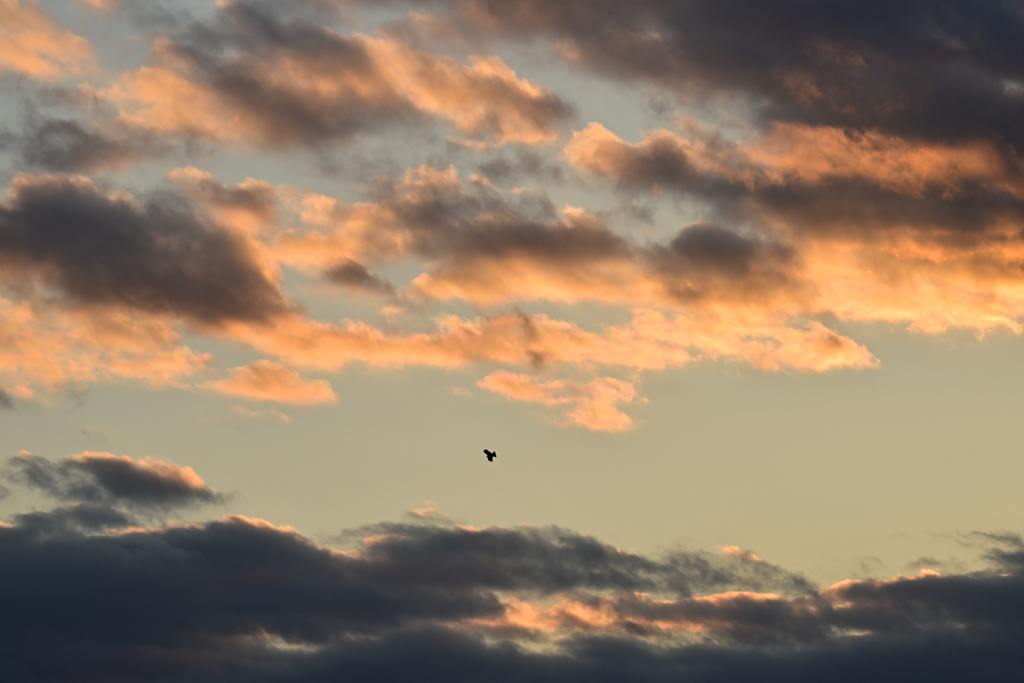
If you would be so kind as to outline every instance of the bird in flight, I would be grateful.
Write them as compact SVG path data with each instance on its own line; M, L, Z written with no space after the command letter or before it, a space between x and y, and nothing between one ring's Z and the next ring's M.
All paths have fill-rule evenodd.
M494 459L497 455L497 453L486 449L485 448L483 452L486 454L487 460L492 463Z

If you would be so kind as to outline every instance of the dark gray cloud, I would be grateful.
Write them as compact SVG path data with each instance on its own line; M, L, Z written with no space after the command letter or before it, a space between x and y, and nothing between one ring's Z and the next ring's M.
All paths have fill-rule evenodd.
M7 391L0 387L0 409L7 409L9 410L14 408L14 403L13 398Z
M156 460L139 460L102 453L87 452L54 462L39 456L23 454L10 458L7 464L8 477L12 480L43 492L59 500L91 504L122 505L131 508L171 508L224 502L226 497L204 484L192 470Z
M767 683L809 683L826 680L841 683L861 683L866 680L894 683L915 679L949 683L970 679L981 671L992 680L1016 680L1024 669L1020 656L1014 652L1016 634L941 634L932 637L880 640L866 638L855 642L800 649L778 649L743 647L704 647L666 648L636 640L617 638L584 638L573 642L566 653L541 654L485 641L465 633L424 629L396 634L379 640L346 642L305 660L292 654L266 658L258 664L232 671L230 676L204 678L210 681L240 680L308 683L350 679L380 683L404 680L462 683L484 680L500 683L531 681L547 683L635 681L639 683L708 683L724 681L757 681Z
M350 259L333 266L324 272L324 276L333 283L359 291L382 294L394 294L394 287L385 279L370 273L362 264Z
M797 260L795 252L790 248L759 235L742 235L712 224L700 223L685 227L666 245L652 246L650 258L657 270L661 273L667 288L673 296L682 301L692 301L729 292L748 300L795 286L793 273Z
M497 155L481 163L477 167L478 172L488 179L497 183L503 183L508 182L517 183L525 179L532 181L542 181L547 185L554 183L561 183L566 180L563 168L559 165L551 162L544 155L533 150L525 149L519 149L513 154L507 154Z
M141 131L126 130L121 134L112 134L88 128L78 121L71 119L37 117L30 118L28 125L16 142L23 162L27 167L59 172L84 172L128 165L144 158L162 155L169 151L169 147Z
M63 177L23 178L8 201L0 207L0 260L10 276L36 277L59 289L69 300L77 304L123 306L150 312L177 315L198 323L214 324L227 320L264 321L287 310L287 304L275 284L267 280L241 238L211 222L179 195L154 194L141 205L123 197L106 195L90 183Z
M16 514L12 521L26 537L43 537L57 535L68 535L124 528L138 523L137 517L127 512L102 504L80 502L46 511L38 511Z
M411 0L390 5L441 13L475 33L559 41L563 53L599 73L630 82L654 82L687 94L728 93L746 95L765 121L793 121L887 131L907 137L940 140L988 139L1002 142L1018 152L1024 149L1024 134L1017 123L1024 112L1024 10L1020 2L1001 0L843 0L825 3L803 0L763 3L756 0L643 0L627 3L610 0L575 0L553 3L542 0Z
M658 558L623 552L591 538L558 528L471 529L410 524L383 524L351 532L364 541L344 554L319 546L291 530L243 518L109 534L93 531L120 524L108 511L84 504L16 516L0 533L0 675L12 681L325 681L329 680L546 681L795 681L1016 680L1024 671L1018 640L1024 633L1024 576L1015 560L981 573L847 582L821 591L799 576L751 557L680 553ZM506 614L501 598L542 601L546 598L571 599L615 618L614 626L593 632L570 619L558 622L563 634L541 653L524 645L543 635L486 626ZM1020 538L1006 536L993 552L1016 552ZM668 629L673 622L704 630L687 636Z
M409 191L408 179L378 178L371 191L371 197L395 219L386 228L407 233L410 238L407 248L420 257L431 259L441 258L452 264L462 261L469 263L482 258L510 258L518 256L557 263L582 262L598 259L628 258L631 250L630 244L597 219L587 218L575 222L564 219L545 192L525 193L508 196L475 183L463 185L433 169L420 169L423 179L417 178L414 192Z

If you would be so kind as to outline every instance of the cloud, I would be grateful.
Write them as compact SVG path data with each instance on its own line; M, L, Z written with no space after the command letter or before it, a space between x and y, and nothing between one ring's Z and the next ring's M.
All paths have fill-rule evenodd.
M307 268L341 262L369 260L385 262L412 255L426 261L429 269L415 277L403 293L408 299L463 300L479 304L513 303L528 300L595 301L636 306L683 307L724 300L743 306L761 307L773 298L794 299L802 295L798 259L792 248L766 235L746 234L710 225L695 225L681 231L670 244L638 245L621 236L597 216L576 207L556 208L546 195L524 192L503 193L472 175L465 183L454 168L438 169L425 166L407 171L402 178L378 178L374 201L345 205L325 196L308 194L299 201L301 218L311 229L282 231L272 246L280 262Z
M249 365L233 369L229 378L207 383L206 387L225 394L255 400L260 400L301 405L312 405L330 403L336 403L337 397L326 380L312 380L302 377L298 372L267 360L261 360Z
M776 294L768 299L775 306L784 305L778 294L790 294L806 310L830 311L845 319L905 322L919 330L934 332L958 326L986 330L999 326L1019 331L1022 312L1020 267L1022 247L1017 227L1024 218L1019 162L1006 163L991 144L980 142L949 144L912 142L875 133L855 134L829 129L781 125L751 144L727 143L692 128L683 134L657 130L633 145L594 124L576 135L565 150L566 159L584 169L605 177L627 190L667 189L708 203L712 210L734 222L757 225L759 232L747 238L747 254L758 250L764 256L754 269L755 279L730 277L733 286L748 280L751 290ZM682 295L701 290L684 279L675 289Z
M573 406L565 412L565 419L570 423L596 431L618 432L629 429L632 425L632 419L617 408L617 403L629 403L637 399L635 387L632 383L609 377L596 378L585 383L556 380L544 382L528 375L513 373L506 371L496 371L477 382L477 386L513 399L547 406L567 404Z
M78 173L96 170L115 169L131 165L142 159L165 155L169 150L169 146L143 131L126 127L109 131L87 126L76 120L33 116L15 144L25 166L49 171Z
M0 374L12 394L30 400L39 388L49 393L70 385L125 379L142 381L152 386L181 385L184 379L203 370L213 359L209 354L196 352L180 343L180 336L168 321L134 312L107 310L67 310L52 304L25 301L18 303L0 297L0 333L5 341L0 347Z
M49 16L29 3L23 3L18 0L0 0L0 73L7 71L32 78L50 80L55 80L69 74L79 74L92 65L92 47L86 39L56 25Z
M79 0L76 4L102 14L108 14L119 7L119 0Z
M394 288L387 280L372 274L361 263L348 259L331 267L323 273L325 278L334 283L359 291L386 294L394 294Z
M12 397L7 391L0 387L0 409L7 409L9 410L14 408L14 402Z
M700 357L745 362L768 371L784 368L811 371L824 371L841 367L860 368L873 366L878 362L865 347L815 321L797 326L787 319L749 315L731 316L727 310L704 315L667 315L651 309L636 309L631 322L589 333L572 323L543 315L529 316L510 314L466 320L448 314L435 318L436 330L429 333L387 333L364 322L350 320L339 326L294 317L282 319L269 328L252 328L242 325L229 325L224 334L265 354L278 357L298 367L330 371L358 362L374 367L392 368L413 365L453 368L484 362L530 367L568 365L586 369L598 364L645 371L684 366Z
M560 126L574 116L574 109L546 88L518 78L500 58L479 55L466 64L451 58L419 51L395 41L358 34L343 35L300 17L284 18L263 2L221 2L216 21L157 40L153 46L157 65L124 74L102 94L120 105L124 122L147 129L215 141L258 144L274 148L348 141L353 135L433 117L449 122L471 142L479 145L536 144L554 141Z
M289 415L282 413L272 408L265 410L254 410L241 406L233 406L232 409L233 412L244 417L257 418L266 418L275 420L282 424L289 424L293 421Z
M218 521L126 528L116 509L79 500L78 504L18 516L0 526L6 559L0 566L0 671L24 680L87 681L99 675L109 679L207 681L395 680L417 671L455 681L487 680L736 680L756 676L761 680L904 680L908 674L946 682L978 673L1015 679L1024 669L1019 653L1022 581L1018 535L981 536L995 564L979 572L941 575L935 573L846 581L820 589L802 577L727 545L724 554L679 551L655 557L629 552L559 527L462 528L426 509L417 517L430 523L383 523L346 532L346 549L319 545L290 528L232 514ZM208 490L188 468L103 454L83 454L54 463L22 455L14 462L45 467L24 469L22 479L69 499L128 494L147 501L173 481L178 492Z
M150 457L139 460L103 452L88 451L54 462L42 457L24 453L9 459L7 466L12 480L39 490L58 500L101 505L122 505L132 508L166 508L225 502L224 496L207 486L192 468L179 466Z
M14 179L8 200L0 206L0 261L8 270L8 277L38 278L60 290L70 302L86 305L118 306L153 313L177 315L198 323L212 324L231 319L264 321L287 310L283 296L253 260L244 238L217 226L172 195L155 195L141 205L126 194L104 194L94 182L82 177L21 175Z
M734 109L740 101L762 121L784 121L854 128L936 141L1002 140L1020 152L1024 138L1015 122L1024 110L1020 84L1024 81L1020 58L1024 24L1018 5L991 0L952 0L937 4L921 0L866 5L850 0L809 7L800 0L765 5L754 0L696 0L684 3L644 0L624 6L605 0L571 1L553 5L542 0L456 0L430 3L442 19L468 33L521 40L545 39L564 59L619 82L654 84L671 90L687 101L720 99ZM421 3L392 3L421 10Z

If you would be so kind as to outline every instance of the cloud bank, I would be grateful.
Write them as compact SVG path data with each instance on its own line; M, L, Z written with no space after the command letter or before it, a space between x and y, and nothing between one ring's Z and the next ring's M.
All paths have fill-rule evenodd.
M346 532L344 549L317 544L293 529L237 515L202 523L130 526L129 511L223 502L190 468L102 453L84 453L55 462L23 453L7 463L13 480L75 505L20 515L0 526L0 633L1 666L7 680L261 681L388 680L410 676L459 681L492 680L740 680L755 675L762 680L904 680L909 676L948 682L974 676L1010 680L1024 672L1019 651L1024 545L1015 534L977 536L988 548L989 569L963 574L940 574L929 569L912 576L850 580L824 587L732 546L719 553L681 551L655 556L632 553L559 527L478 528L426 523L385 523Z

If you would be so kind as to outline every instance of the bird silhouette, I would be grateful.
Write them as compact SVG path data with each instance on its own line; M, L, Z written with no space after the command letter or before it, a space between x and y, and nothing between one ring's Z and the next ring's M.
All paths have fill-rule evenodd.
M485 448L483 452L486 454L487 460L492 463L494 459L497 455L497 453L486 449Z

